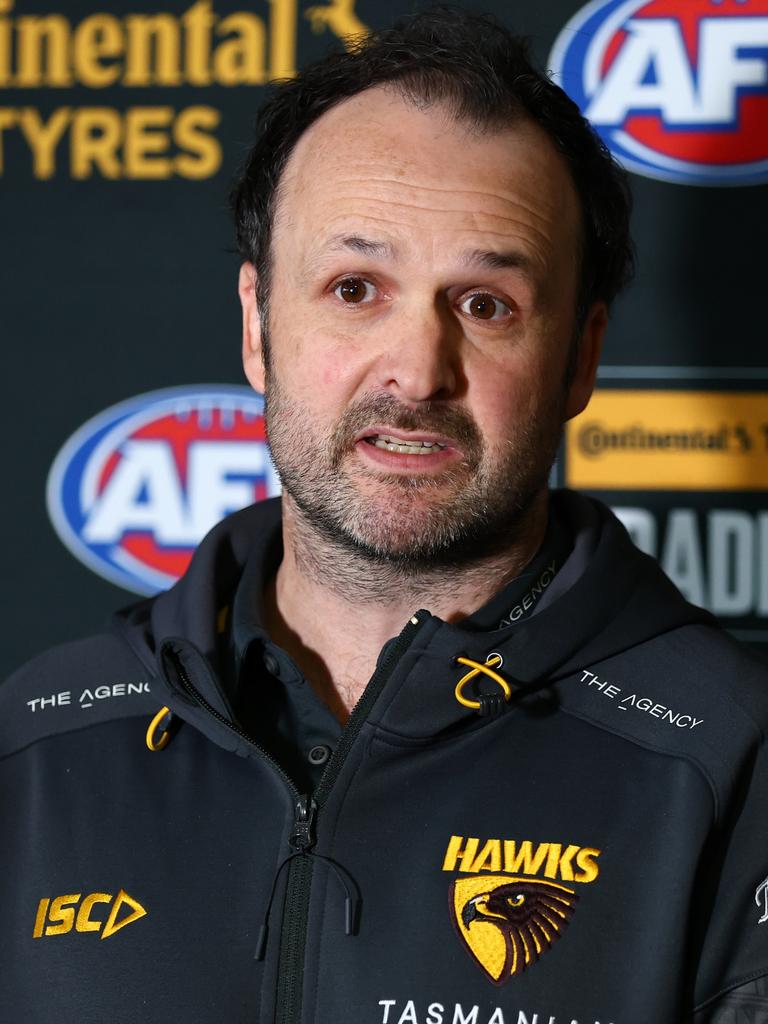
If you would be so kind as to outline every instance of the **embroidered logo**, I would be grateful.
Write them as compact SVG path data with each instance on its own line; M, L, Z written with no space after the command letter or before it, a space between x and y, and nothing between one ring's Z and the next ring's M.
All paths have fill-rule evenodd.
M555 883L503 875L485 875L477 877L456 879L451 886L451 908L454 925L468 952L474 957L493 983L499 985L525 970L549 950L568 925L579 897L574 890Z
M100 939L107 939L128 925L147 915L146 909L136 900L121 889L116 896L107 893L95 892L82 897L81 893L64 895L51 898L43 898L39 901L33 931L33 938L65 934L73 930L80 932L100 932ZM95 916L95 910L99 905L111 905L105 920Z
M755 904L764 911L758 921L758 925L768 922L768 877L757 887L755 894Z
M580 898L575 886L563 883L592 883L599 875L599 849L571 844L491 839L481 842L479 838L452 835L448 843L442 866L443 871L461 871L464 876L454 879L449 888L449 912L453 926L465 949L493 984L502 985L532 966L562 937L572 918Z
M557 572L557 562L553 560L545 568L537 579L523 596L518 603L514 605L500 623L498 628L503 628L511 625L529 613L535 606L543 593L553 580Z

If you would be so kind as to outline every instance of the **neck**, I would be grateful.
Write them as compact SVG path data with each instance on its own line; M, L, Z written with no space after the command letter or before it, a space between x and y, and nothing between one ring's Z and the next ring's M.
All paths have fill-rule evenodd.
M333 542L310 527L288 495L283 496L283 527L284 559L266 595L266 623L273 640L287 650L312 685L341 721L345 722L369 680L384 642L399 633L412 613L423 606L446 621L455 622L472 613L521 572L543 541L547 518L547 494L543 491L534 501L506 549L460 567L437 566L418 573L393 563L375 563L348 547Z

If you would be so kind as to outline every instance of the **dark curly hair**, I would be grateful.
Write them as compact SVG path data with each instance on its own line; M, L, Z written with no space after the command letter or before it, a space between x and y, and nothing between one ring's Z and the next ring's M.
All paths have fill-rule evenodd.
M525 117L535 122L545 131L567 163L580 200L583 225L580 280L576 316L578 326L595 300L603 300L609 305L633 274L633 253L629 230L631 200L626 176L570 98L532 63L527 40L509 32L491 18L441 6L402 20L390 28L373 34L347 52L335 53L305 68L295 79L280 82L258 115L256 139L230 195L241 256L254 264L258 275L257 296L265 321L269 292L271 231L280 177L300 136L325 112L345 99L377 85L389 84L415 106L448 105L457 119L479 131L495 129Z

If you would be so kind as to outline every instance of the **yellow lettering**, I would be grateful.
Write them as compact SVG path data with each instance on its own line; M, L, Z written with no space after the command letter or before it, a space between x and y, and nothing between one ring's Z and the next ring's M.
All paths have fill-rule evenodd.
M109 14L95 14L84 19L75 30L73 41L73 60L76 77L83 84L92 88L106 87L118 81L121 71L120 63L103 64L103 58L120 56L124 44L122 27L118 19Z
M266 66L266 36L264 24L257 16L242 12L230 15L222 20L216 32L222 35L234 33L236 38L225 40L219 44L214 54L214 78L218 83L228 86L243 84L262 84L267 81Z
M341 39L347 49L351 49L368 34L368 29L354 12L355 0L337 0L337 2L316 5L306 8L304 12L305 16L310 22L313 32L317 34L327 29L331 30L337 37Z
M549 847L548 843L536 845L535 854L531 841L523 841L517 851L515 841L504 840L504 872L516 873L536 874L546 859Z
M19 113L19 125L32 151L33 157L33 174L38 179L50 179L56 170L55 149L70 121L71 109L63 106L54 112L47 123L42 120L39 110L32 108L23 108Z
M549 847L546 866L544 870L544 876L554 880L557 876L558 865L562 849L561 844L551 843Z
M109 903L113 897L109 894L101 893L96 892L86 896L81 905L78 911L75 927L77 932L84 932L99 931L103 922L99 921L93 921L90 917L90 913L94 905L101 903Z
M482 870L501 871L501 842L497 839L489 839L485 844L481 851L468 870L474 872L478 872Z
M580 882L592 882L599 876L599 868L596 862L601 853L600 849L590 848L581 848L576 857L576 864L581 869L581 873L574 874L574 880Z
M122 888L117 895L101 935L101 940L106 939L127 925L145 916L147 912L140 903L128 895ZM117 923L118 912L126 904L132 912Z
M72 80L68 59L69 49L69 24L62 15L49 15L44 17L25 16L17 19L18 71L15 84L20 87L37 87L43 85L58 87L71 86Z
M16 123L16 112L10 108L0 108L0 176L4 171L4 156L3 139L2 134L5 129L13 127Z
M12 21L2 15L10 11L13 0L0 0L0 87L7 87L11 82L12 42Z
M46 918L48 907L50 902L50 898L44 898L39 901L33 932L33 938L40 938L43 934L43 928Z
M468 872L473 870L472 865L477 853L479 838L468 838L464 846L465 840L460 836L452 835L447 848L442 868L443 871L456 871L458 862L462 865L460 869Z
M124 165L127 178L138 179L168 179L172 173L172 165L170 159L159 155L166 153L169 147L169 134L167 130L173 119L173 109L169 107L134 107L127 111L125 121Z
M72 930L75 913L73 907L81 898L81 894L69 894L54 898L51 903L49 915L49 921L58 923L48 925L45 930L45 935L64 934Z
M196 180L212 176L218 171L222 161L222 153L219 141L211 132L218 126L221 115L215 108L204 106L193 106L181 111L173 125L173 139L176 145L188 152L177 155L174 160L174 169L182 177Z
M122 85L129 86L159 85L172 86L181 84L180 63L180 33L178 20L169 14L150 15L128 15L125 19L127 34L125 72Z
M211 32L216 19L212 11L210 0L199 0L183 14L181 20L184 26L186 38L185 55L185 77L190 85L210 85L212 81L209 57L211 50Z
M85 107L75 111L71 132L71 173L73 178L80 179L90 178L95 167L104 178L115 179L121 177L121 167L117 152L121 142L123 129L122 121L117 111L103 107Z
M577 845L569 845L559 860L558 867L561 878L566 881L574 881L574 875L571 863L575 855L579 853L580 849Z
M296 41L298 28L297 21L297 7L296 0L270 0L270 34L271 66L270 75L271 79L292 78L296 76Z

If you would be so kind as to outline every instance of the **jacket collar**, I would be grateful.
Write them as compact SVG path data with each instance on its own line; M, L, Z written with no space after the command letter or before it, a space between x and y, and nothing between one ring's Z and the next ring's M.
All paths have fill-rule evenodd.
M423 611L418 632L394 671L368 719L388 731L415 738L442 734L464 724L476 726L478 716L455 701L454 689L465 670L455 662L459 654L482 663L492 651L503 656L502 674L519 690L560 679L584 665L612 655L687 622L713 621L708 614L687 604L652 559L636 550L622 526L604 506L570 492L555 492L556 514L574 530L573 550L532 615L495 629L477 629L479 614L453 625ZM276 499L252 506L220 523L201 544L186 575L171 590L120 615L120 629L148 666L160 659L166 703L220 742L221 723L214 725L192 703L180 682L178 664L183 665L207 704L225 719L233 714L222 680L222 629L247 564L251 573L273 561L280 534L280 502ZM482 690L493 690L496 685L483 679ZM169 670L169 654L176 665L176 671ZM236 746L230 734L225 745ZM504 592L493 599L497 607Z

